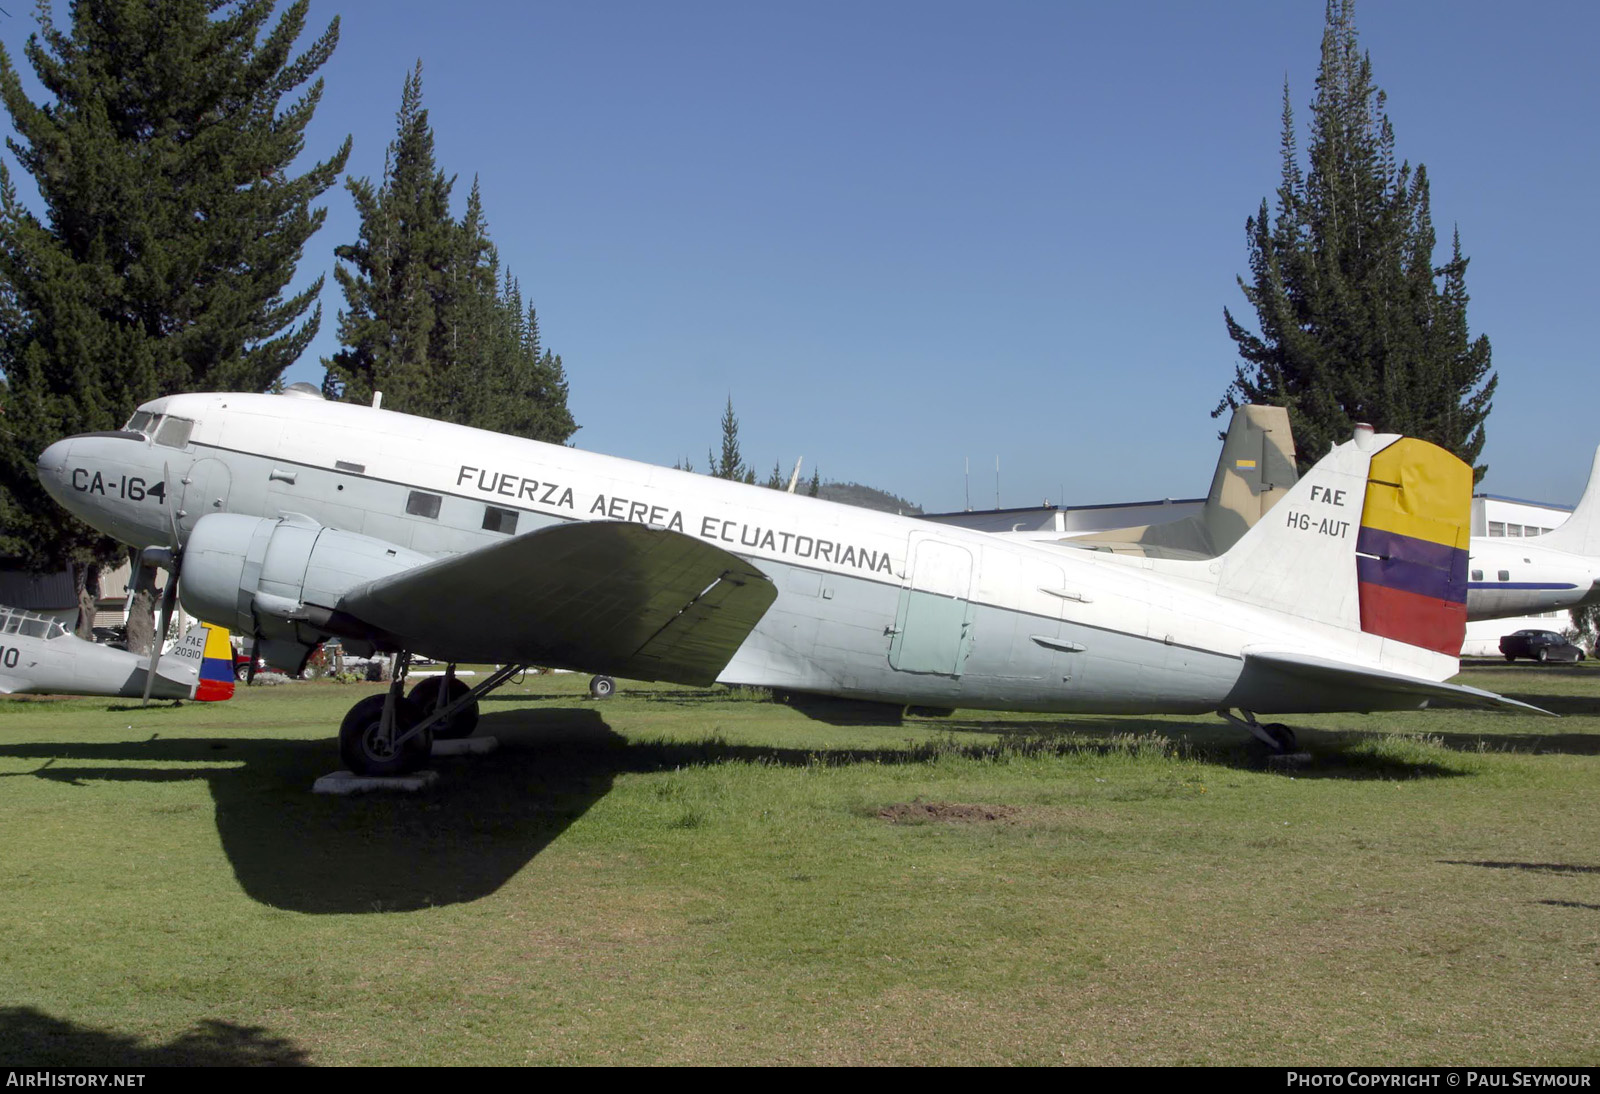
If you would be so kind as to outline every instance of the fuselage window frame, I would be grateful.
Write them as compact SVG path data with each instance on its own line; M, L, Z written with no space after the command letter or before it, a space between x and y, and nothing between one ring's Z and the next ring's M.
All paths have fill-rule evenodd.
M408 495L405 510L408 515L424 517L429 519L438 520L443 496L413 489Z
M507 509L491 506L486 506L482 525L483 529L508 535L515 535L520 513L516 510Z

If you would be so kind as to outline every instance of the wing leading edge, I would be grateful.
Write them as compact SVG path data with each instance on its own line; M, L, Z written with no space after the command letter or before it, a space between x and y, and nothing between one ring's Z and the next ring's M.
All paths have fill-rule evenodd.
M770 579L750 563L720 548L684 534L627 523L594 522L557 525L374 581L342 597L336 614L397 646L448 660L546 664L625 676L703 685L712 683L778 595Z
M1382 670L1291 652L1246 650L1244 669L1226 704L1257 713L1314 713L1360 710L1370 711L1420 708L1434 706L1527 711L1546 715L1552 712L1495 693L1463 685L1431 681Z

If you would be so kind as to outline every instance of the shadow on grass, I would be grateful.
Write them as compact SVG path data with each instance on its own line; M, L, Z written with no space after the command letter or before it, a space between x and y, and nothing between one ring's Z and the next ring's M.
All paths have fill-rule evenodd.
M1441 864L1473 866L1489 869L1513 870L1543 873L1578 874L1600 873L1600 866L1553 863L1536 863L1513 861L1475 860L1440 860Z
M207 1020L164 1045L146 1045L125 1035L92 1029L59 1019L26 1007L0 1007L0 1063L13 1068L50 1067L116 1067L130 1069L173 1066L305 1066L309 1062L304 1052L289 1041L272 1035L262 1028Z
M104 743L0 744L0 756L43 762L25 775L73 785L110 781L155 783L204 778L213 797L219 839L243 891L262 904L309 914L354 914L411 910L473 901L496 891L609 792L617 775L736 763L792 767L923 764L947 757L981 760L1116 755L1199 761L1256 770L1267 766L1266 751L1222 724L1200 728L1169 719L1097 716L992 720L951 716L912 723L923 739L871 747L808 749L733 744L716 737L690 742L625 740L604 721L599 703L560 707L533 705L484 713L479 733L499 738L502 749L487 758L438 758L439 782L425 793L336 797L311 794L311 783L337 766L330 741L176 737ZM1404 738L1315 730L1306 735L1313 761L1293 771L1299 778L1414 779L1462 774L1428 758L1430 750ZM976 743L955 739L968 731L990 738Z
M951 732L989 733L1022 743L1058 741L1079 753L1127 753L1131 743L1148 742L1158 749L1162 741L1174 757L1245 770L1271 769L1278 760L1264 745L1220 721L1186 724L1163 717L1075 715L1056 717L995 719L944 718L932 723ZM1461 776L1465 773L1429 758L1414 739L1360 731L1342 731L1294 726L1301 745L1311 759L1282 767L1297 778L1315 778L1404 780Z

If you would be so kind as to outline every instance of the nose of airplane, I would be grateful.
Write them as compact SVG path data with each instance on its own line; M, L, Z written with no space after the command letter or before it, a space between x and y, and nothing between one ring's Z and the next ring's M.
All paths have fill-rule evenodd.
M67 486L67 461L72 443L70 438L53 443L40 456L37 463L37 472L41 482L47 492L59 502L65 501L63 496Z

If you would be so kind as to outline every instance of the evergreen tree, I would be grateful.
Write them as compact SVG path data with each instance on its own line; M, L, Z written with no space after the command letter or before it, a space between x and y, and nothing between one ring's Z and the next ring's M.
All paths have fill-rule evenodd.
M1259 333L1247 329L1225 308L1225 323L1243 361L1215 414L1249 402L1284 405L1289 411L1303 467L1321 457L1332 444L1349 438L1355 422L1430 440L1472 464L1480 456L1497 376L1490 372L1490 343L1467 333L1465 266L1457 232L1450 262L1433 267L1434 240L1426 169L1396 162L1393 130L1384 112L1385 96L1373 83L1370 58L1357 48L1352 0L1328 0L1306 171L1300 168L1287 84L1284 89L1280 180L1274 217L1265 201L1245 225L1251 277L1238 282L1256 314Z
M183 390L265 390L316 333L321 312L311 309L322 282L285 298L306 239L320 227L325 213L309 206L341 173L350 144L298 176L289 173L320 97L320 79L283 105L330 57L339 35L337 18L299 57L292 52L305 23L306 0L290 4L272 26L273 0L77 0L69 33L57 28L45 3L24 53L53 102L40 106L29 99L7 52L0 46L0 94L18 136L7 145L38 188L45 212L42 218L20 203L7 169L0 163L0 346L6 382L5 430L0 433L0 550L39 570L79 561L80 578L119 552L114 542L65 517L41 491L32 467L40 449L64 434L118 428L140 401Z
M435 163L433 133L423 101L420 61L404 82L395 138L388 148L381 183L355 178L346 183L361 219L357 241L335 249L343 264L334 272L347 302L339 317L340 351L325 361L324 393L330 397L369 403L375 390L383 391L386 408L562 444L577 428L567 408L568 387L561 358L541 346L536 311L524 303L516 278L500 268L476 179L459 222L449 212L453 182Z
M738 421L734 414L730 394L721 421L722 440L720 458L708 451L709 473L714 477L752 484L756 481L755 472L743 462L738 439Z

